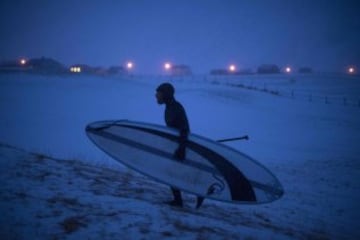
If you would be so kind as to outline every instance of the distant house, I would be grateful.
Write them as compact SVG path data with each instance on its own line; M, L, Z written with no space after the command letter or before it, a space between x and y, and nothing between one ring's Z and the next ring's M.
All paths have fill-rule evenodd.
M71 66L70 67L70 72L75 73L94 74L95 74L97 70L97 69L88 65L84 64L75 64Z
M259 66L257 70L257 73L262 74L273 74L280 73L280 69L277 65L273 64L264 64L260 66Z
M247 75L254 74L253 70L250 68L243 68L245 69L240 69L237 73L237 74L242 75Z
M233 71L226 69L214 69L210 71L210 74L213 75L246 75L253 74L252 70L250 69L242 69L238 71Z
M192 72L190 67L186 65L180 64L182 65L175 65L171 67L171 75L178 76L183 76L192 75Z
M93 74L103 76L108 75L108 69L107 69L103 67L94 67L93 70Z
M56 74L63 73L67 72L67 71L64 65L63 65L59 62L53 59L49 58L41 57L43 58L38 58L30 59L27 63L27 65L31 68L31 72L37 73Z
M108 74L113 75L124 75L128 73L128 71L122 66L112 66L108 69L107 73L108 71Z
M29 71L32 68L27 64L23 64L18 60L7 60L9 61L4 61L0 62L0 72L3 73L21 72Z
M41 57L43 58L35 58L28 60L23 59L19 60L12 60L0 63L0 71L3 72L28 72L32 73L51 74L55 74L66 73L67 71L64 65L63 65L59 62L53 59L49 58Z
M108 68L100 67L94 67L89 65L83 64L75 64L69 67L70 72L73 73L79 74L79 73L83 74L96 75L103 76L110 75L125 74L127 73L123 67L119 66L113 66L107 69Z
M229 71L225 69L214 69L210 71L210 74L213 75L228 75L229 73Z
M301 73L312 73L313 71L313 69L309 67L303 67L299 68L298 72Z

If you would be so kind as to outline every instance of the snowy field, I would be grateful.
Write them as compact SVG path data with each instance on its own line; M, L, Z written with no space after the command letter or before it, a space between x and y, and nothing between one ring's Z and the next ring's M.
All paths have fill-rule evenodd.
M360 239L360 130L360 78L335 75L255 76L232 79L211 78L171 79L176 89L176 97L186 108L192 132L214 139L249 135L251 140L226 143L257 160L270 169L279 179L285 189L284 197L273 203L253 206L228 204L208 200L200 210L193 210L193 196L186 196L187 206L182 210L162 205L171 195L167 187L127 169L104 154L87 139L84 130L87 123L98 120L124 119L163 124L163 106L156 105L154 88L165 79L158 77L130 77L125 79L78 76L61 77L14 74L2 74L0 78L0 210L0 239L55 239L153 239L157 238L214 239ZM269 89L288 94L273 94L263 89ZM313 96L321 96L323 100L307 97L310 91ZM329 96L330 101L326 103L324 96ZM306 97L297 97L300 91ZM339 102L331 101L339 97Z

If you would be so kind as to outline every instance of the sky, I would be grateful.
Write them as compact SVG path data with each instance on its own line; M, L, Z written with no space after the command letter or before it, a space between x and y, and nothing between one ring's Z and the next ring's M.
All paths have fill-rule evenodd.
M160 74L164 71L163 65L167 60L173 64L185 64L190 66L194 73L202 74L216 68L225 68L234 63L238 69L250 68L254 70L261 64L276 64L280 67L290 66L294 68L311 67L316 71L341 71L350 66L360 67L360 1L352 0L177 0L73 0L54 1L50 0L1 0L0 5L0 61L21 57L30 58L43 56L55 59L68 66L80 63L106 67L118 65L125 65L127 61L133 61L135 67L133 71L140 74Z

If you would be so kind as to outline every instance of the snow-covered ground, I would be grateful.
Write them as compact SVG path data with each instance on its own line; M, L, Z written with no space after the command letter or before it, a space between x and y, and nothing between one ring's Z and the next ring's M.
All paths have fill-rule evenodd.
M253 157L269 168L279 179L285 189L284 197L273 203L253 206L229 204L207 200L200 210L193 210L194 200L192 196L186 195L187 206L183 209L171 208L160 203L172 197L168 187L157 183L126 168L103 153L88 140L83 129L91 121L112 119L126 119L163 124L163 106L157 105L154 97L156 86L165 79L159 77L103 78L80 76L59 77L16 74L0 76L0 210L0 239L66 239L84 238L93 239L152 239L162 237L196 239L358 239L360 235L360 193L360 107L356 103L360 98L360 79L356 77L321 76L313 75L284 77L280 76L242 76L237 79L213 79L207 78L171 79L176 88L176 96L187 110L192 132L215 139L240 136L246 134L250 135L250 141L230 142L229 145ZM355 99L353 103L316 101L312 99L296 97L296 91L305 89L315 95ZM275 95L263 90L274 86L281 86L280 92L295 92L295 97L285 95ZM247 88L249 84L258 88Z

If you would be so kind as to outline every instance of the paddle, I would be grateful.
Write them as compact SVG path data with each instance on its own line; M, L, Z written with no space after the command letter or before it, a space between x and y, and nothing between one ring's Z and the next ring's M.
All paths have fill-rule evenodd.
M243 135L245 136L230 138L224 139L220 139L216 141L218 142L226 142L230 141L243 140L249 140L249 136L247 135Z

